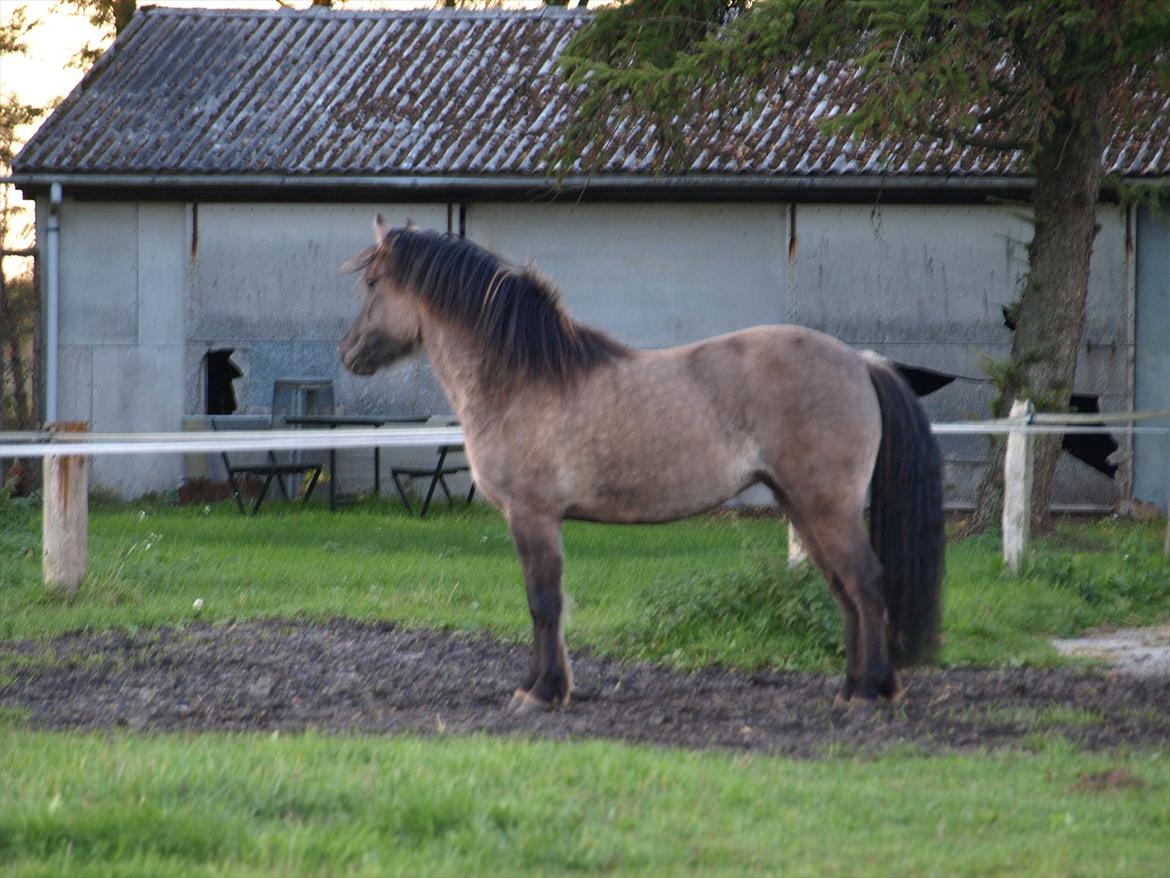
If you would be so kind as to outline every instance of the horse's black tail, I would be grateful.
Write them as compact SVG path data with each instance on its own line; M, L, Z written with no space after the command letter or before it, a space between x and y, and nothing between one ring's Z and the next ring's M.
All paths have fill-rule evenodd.
M924 410L916 395L889 361L876 357L867 357L870 375L880 403L882 435L871 485L870 539L883 568L883 594L887 607L891 636L891 659L900 666L928 658L937 648L941 582L944 570L945 544L941 455Z

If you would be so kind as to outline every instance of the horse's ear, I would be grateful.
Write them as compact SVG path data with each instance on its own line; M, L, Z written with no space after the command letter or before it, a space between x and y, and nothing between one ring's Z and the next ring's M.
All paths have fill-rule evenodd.
M373 225L373 229L375 240L375 245L381 245L391 229L380 212L375 214Z
M367 267L373 259L377 248L369 248L348 260L341 266L340 271L343 274L355 273Z

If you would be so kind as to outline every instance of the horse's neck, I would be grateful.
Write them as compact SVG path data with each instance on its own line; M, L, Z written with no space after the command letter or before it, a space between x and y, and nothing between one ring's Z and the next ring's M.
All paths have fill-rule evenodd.
M503 386L489 380L484 368L484 355L478 343L464 330L428 315L424 318L423 329L424 344L433 369L465 431L485 424L500 408L505 401L506 392Z

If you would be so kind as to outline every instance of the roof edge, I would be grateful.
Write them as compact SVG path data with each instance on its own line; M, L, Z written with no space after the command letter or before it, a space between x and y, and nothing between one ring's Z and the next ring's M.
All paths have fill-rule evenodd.
M301 196L315 200L334 192L348 200L379 200L391 195L417 201L432 195L453 200L499 196L503 198L626 197L633 199L682 198L734 200L738 198L802 197L834 200L849 196L927 198L950 194L965 198L1026 198L1036 183L1031 176L845 175L820 176L764 175L574 175L563 177L504 175L317 175L241 174L198 175L160 174L65 174L17 172L0 181L14 184L30 197L45 191L55 182L67 190L90 196L106 191L150 197L151 192L213 193L217 198L228 192L238 198L264 196L291 199ZM1126 182L1170 186L1170 175L1121 178ZM1113 189L1105 186L1102 197L1117 196Z
M56 182L67 188L140 187L222 188L226 186L287 190L333 188L358 189L435 189L472 188L481 189L538 188L548 190L612 188L705 189L713 188L744 189L806 188L810 189L957 188L982 188L986 189L1032 187L1034 179L1026 176L922 175L698 175L611 174L605 175L571 175L558 179L552 176L494 175L370 175L344 174L298 175L270 174L161 174L16 172L7 181L21 187L42 188Z
M138 14L157 16L217 18L327 17L337 19L366 19L423 17L439 19L494 19L505 18L533 19L557 17L568 18L589 18L595 11L588 8L543 5L535 9L506 9L502 8L476 9L418 7L407 9L328 9L311 7L303 9L282 8L266 9L219 7L175 7L148 5L138 7Z

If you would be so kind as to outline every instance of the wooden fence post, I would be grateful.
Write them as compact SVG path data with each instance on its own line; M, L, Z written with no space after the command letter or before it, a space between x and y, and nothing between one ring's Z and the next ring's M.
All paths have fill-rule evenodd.
M44 456L43 493L43 581L47 587L70 596L75 594L85 574L87 558L88 494L88 457L84 455L50 455ZM60 433L87 432L86 422L57 422L49 425L50 431Z
M1033 436L1025 431L1013 431L1008 434L1005 456L1002 529L1004 559L1013 574L1018 574L1023 556L1027 550L1030 536L1032 486L1033 480ZM1035 411L1031 401L1015 400L1009 415L1014 419L1029 420Z

